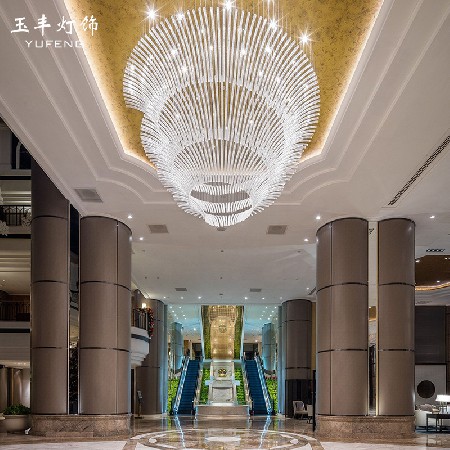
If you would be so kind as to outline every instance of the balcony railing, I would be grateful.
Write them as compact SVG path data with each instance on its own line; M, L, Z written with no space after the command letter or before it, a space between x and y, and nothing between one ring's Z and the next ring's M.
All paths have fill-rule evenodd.
M0 321L30 321L30 307L29 303L8 301L0 302Z
M0 208L0 220L6 221L7 226L22 226L29 227L31 223L31 205L2 205Z
M145 309L141 308L133 308L131 314L131 322L132 326L142 329L147 330L150 337L152 336L154 323L153 320L153 313L149 308Z

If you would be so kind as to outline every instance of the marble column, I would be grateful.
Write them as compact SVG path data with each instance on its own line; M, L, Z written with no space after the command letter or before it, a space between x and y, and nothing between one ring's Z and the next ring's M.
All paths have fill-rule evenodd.
M182 366L183 354L183 344L182 325L181 323L173 322L171 325L170 336L171 334L171 346L170 344L172 359L174 364L173 366L175 371L180 370Z
M32 187L31 264L31 371L32 375L31 394L31 407L33 414L68 414L68 366L69 342L69 203L51 181L37 163L33 161L32 168Z
M378 367L377 414L384 416L414 416L414 379L415 375L414 336L415 278L415 223L408 219L400 218L380 221L378 227L378 330L377 363Z
M318 415L343 416L363 416L368 414L368 221L357 218L347 218L334 221L323 226L317 232L317 409Z
M167 309L163 302L151 299L146 301L148 306L152 309L154 317L154 328L149 347L149 353L144 360L141 366L135 369L136 379L136 389L141 391L143 399L141 414L145 415L160 414L166 412L168 391L168 353L167 330Z
M271 371L275 370L276 356L276 332L275 325L271 323L263 324L262 333L262 358L264 369Z
M131 231L126 225L112 218L88 216L80 220L80 323L79 356L80 414L89 415L127 415L130 411L130 380L131 370L130 363L131 329L130 321L131 315Z
M293 400L302 400L305 404L309 401L310 389L310 381L312 377L311 368L311 350L312 310L311 301L307 299L296 299L287 301L282 304L282 348L281 348L284 379L278 381L284 384L284 413L290 417L293 413Z

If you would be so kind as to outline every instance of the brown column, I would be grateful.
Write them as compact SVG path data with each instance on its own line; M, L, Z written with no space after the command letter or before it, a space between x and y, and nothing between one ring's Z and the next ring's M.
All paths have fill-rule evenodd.
M366 415L368 411L368 221L357 218L349 218L334 221L323 226L317 231L317 411L319 415L349 416L354 415Z
M285 330L282 325L283 323L283 307L279 305L278 310L278 322L277 345L277 370L278 382L277 386L278 406L278 412L284 414L285 410L284 400L285 394L285 389L284 356L284 350L285 332L283 335L283 330Z
M446 394L449 395L450 393L450 306L447 306L446 309L446 370L447 374L446 375Z
M415 285L415 223L408 219L389 219L379 222L378 233L378 337L378 415L400 416L414 415L414 307Z
M156 300L147 300L148 306L152 309L154 316L154 328L153 335L151 339L149 353L144 360L141 366L136 368L136 389L142 391L143 400L141 414L147 415L164 413L166 411L167 399L167 375L168 352L167 333L167 316L166 307L163 302Z
M32 169L32 233L31 252L31 370L32 374L31 395L31 406L33 414L68 414L68 385L69 319L69 252L69 203L54 185L37 163L33 162Z
M103 415L129 414L130 410L130 362L131 328L130 324L131 310L131 231L126 225L114 219L103 217L83 217L80 222L80 327L79 350L79 382L80 414Z
M283 340L282 357L284 368L284 413L290 417L293 417L293 400L302 400L306 405L309 401L308 395L309 389L309 381L311 378L311 331L312 327L311 322L311 302L306 299L296 299L287 301L282 304L282 328Z

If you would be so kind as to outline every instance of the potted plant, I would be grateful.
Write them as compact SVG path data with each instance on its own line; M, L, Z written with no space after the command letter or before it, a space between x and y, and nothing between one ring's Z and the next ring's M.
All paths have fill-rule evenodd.
M3 412L4 419L2 426L3 430L8 432L21 431L25 430L30 427L29 415L31 411L29 408L21 404L16 404L7 407Z

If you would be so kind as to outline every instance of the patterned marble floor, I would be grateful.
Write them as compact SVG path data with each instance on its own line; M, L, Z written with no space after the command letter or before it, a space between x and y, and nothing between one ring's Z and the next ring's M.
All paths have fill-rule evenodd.
M177 419L160 416L155 416L144 420L135 420L133 428L133 435L128 439L78 439L75 443L73 439L47 439L21 434L0 434L0 447L6 450L143 450L203 450L251 450L256 449L287 450L419 450L433 448L450 449L450 434L418 433L411 439L392 442L381 439L374 442L319 442L314 436L311 425L304 421L280 418L261 418L243 419L223 418L195 420L189 417Z

